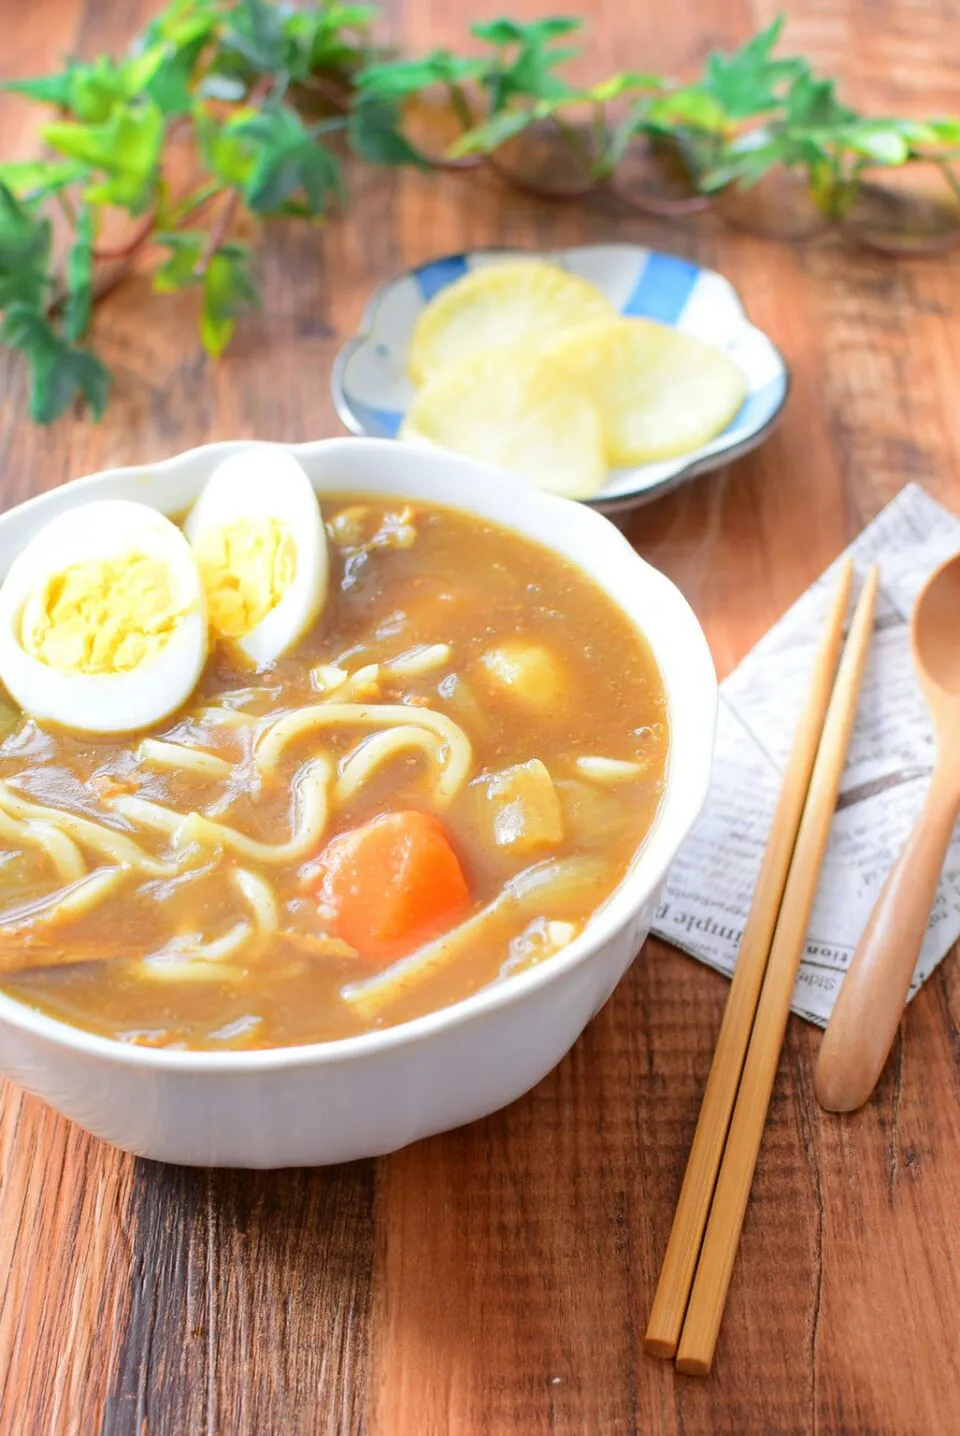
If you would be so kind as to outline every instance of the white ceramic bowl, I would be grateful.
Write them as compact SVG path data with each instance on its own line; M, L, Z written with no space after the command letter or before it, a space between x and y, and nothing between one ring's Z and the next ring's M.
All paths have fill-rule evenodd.
M400 1026L330 1043L250 1052L172 1052L125 1045L55 1021L0 993L0 1071L96 1135L137 1154L179 1163L264 1168L323 1164L377 1155L488 1114L522 1095L558 1063L622 977L646 935L666 870L702 806L710 778L716 705L716 679L705 637L684 598L665 577L641 560L609 521L575 503L549 496L468 459L379 440L340 439L289 446L319 490L392 492L453 505L528 535L578 563L642 628L660 665L668 696L671 744L664 800L653 830L622 884L567 949L543 964L451 1006ZM61 487L0 516L0 575L31 536L55 515L93 498L132 497L173 515L187 508L218 461L242 444L226 443L196 449L156 465L105 472Z

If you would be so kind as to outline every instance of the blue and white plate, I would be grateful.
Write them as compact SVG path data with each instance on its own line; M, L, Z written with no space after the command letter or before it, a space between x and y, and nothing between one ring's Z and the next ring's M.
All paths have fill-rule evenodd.
M677 459L611 470L605 488L588 502L606 511L628 508L657 497L688 478L718 468L757 446L770 431L785 404L789 376L784 360L768 337L749 322L737 292L721 274L672 255L628 244L584 246L537 255L593 282L623 315L649 317L698 337L725 351L744 371L747 391L743 406L724 431L709 443ZM379 288L368 305L360 332L340 350L331 379L335 408L346 427L357 435L396 437L414 391L405 367L413 326L427 303L441 290L472 270L517 256L518 250L491 249L448 255L415 268Z

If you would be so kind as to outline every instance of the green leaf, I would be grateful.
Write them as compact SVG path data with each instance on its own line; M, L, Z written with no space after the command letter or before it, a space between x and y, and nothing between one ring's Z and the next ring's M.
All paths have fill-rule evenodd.
M166 58L166 46L156 46L118 65L106 56L97 57L90 65L73 65L70 74L70 92L69 107L82 122L102 124L108 120L116 106L136 99L148 86Z
M120 68L123 86L122 99L133 99L150 86L155 77L170 56L166 45L157 45L144 50L127 60Z
M36 101L60 107L69 107L71 100L71 66L58 75L29 78L21 80L4 82L0 88L14 93L18 93Z
M49 220L35 216L27 206L15 196L5 184L0 183L0 309L17 302L39 308L45 301L51 282L48 272L52 239L52 227Z
M709 91L698 85L690 85L653 100L647 112L649 123L669 130L681 126L687 126L714 134L723 134L728 127L728 117L724 109Z
M940 118L929 121L925 127L931 132L932 142L952 147L960 145L960 118Z
M349 143L356 154L371 163L394 166L410 164L423 168L430 168L429 162L407 139L402 132L400 114L397 105L374 97L357 103L350 113L347 131Z
M465 84L484 75L489 67L486 60L458 57L447 51L436 50L418 60L385 62L368 65L356 78L357 89L364 94L374 94L380 98L400 100L436 84Z
M216 25L221 7L218 0L173 0L150 24L144 34L144 45L148 47L153 44L163 42L177 50L188 48L207 38Z
M342 190L339 166L334 156L317 141L318 127L309 132L294 112L286 106L278 105L266 109L235 127L236 135L253 142L256 151L253 168L243 190L246 203L255 212L263 214L276 212L282 205L302 191L312 215L322 214L331 195L339 195Z
M577 97L597 103L606 103L624 95L640 91L659 93L663 91L663 79L657 75L623 70L579 93Z
M706 192L715 192L734 182L745 189L759 182L768 172L779 164L790 163L791 146L785 142L782 135L761 127L739 138L726 147L717 161L700 176L699 184Z
M328 17L329 24L344 29L362 30L370 27L379 16L380 10L378 6L367 4L339 4L329 0L323 13Z
M23 304L13 304L7 310L0 332L0 342L23 353L30 367L31 377L30 414L37 423L49 424L61 415L78 397L82 397L95 419L99 419L105 407L111 383L109 373L99 359L90 351L70 344L54 329L45 317Z
M205 349L214 356L221 354L232 336L239 311L258 302L257 291L249 272L250 256L247 247L234 243L222 244L208 259L202 273L198 273L208 242L208 236L199 231L178 231L155 236L170 252L169 258L153 275L153 288L160 292L175 292L201 285L203 295L200 322L200 334Z
M403 99L439 82L432 54L419 60L384 62L371 65L361 71L357 79L357 88L361 93L374 94L385 99Z
M64 326L68 340L75 341L84 337L89 327L93 301L93 252L94 232L93 217L89 207L85 206L79 211L74 241L69 250L66 263L67 297L64 316Z
M202 41L195 46L168 55L152 77L145 92L165 117L171 118L189 114L193 101L192 91L199 54L203 45Z
M0 180L19 198L36 199L53 193L86 177L88 173L87 167L72 161L24 161L0 164Z
M516 47L516 52L511 58L503 57L498 65L483 76L482 83L489 93L491 109L494 114L505 108L512 98L521 96L544 100L571 98L575 92L553 72L562 64L579 53L578 48L550 48L549 41L560 36L573 33L581 27L581 20L570 17L551 17L525 25L504 17L471 26L471 33L481 40L507 50Z
M150 46L119 63L102 54L88 64L70 62L61 74L11 83L5 87L40 101L71 111L82 123L103 124L109 119L116 105L133 101L149 88L169 56L169 47L165 43Z
M501 46L512 44L541 44L549 39L576 32L582 28L583 20L572 17L549 17L529 24L520 23L507 18L501 18L475 24L470 27L470 32L474 37L491 44Z
M826 130L839 128L857 119L856 113L836 100L834 82L829 80L817 80L807 72L799 75L793 83L787 96L785 122L788 129L813 129Z
M287 63L294 79L302 79L312 73L325 70L349 69L363 62L363 55L354 38L344 32L365 30L376 16L376 8L364 5L343 5L328 3L285 15L283 25L284 35L293 42L294 58Z
M135 44L137 49L142 50L161 43L171 50L187 47L196 40L209 35L217 20L218 0L172 0L149 23Z
M463 135L448 148L447 153L451 158L459 158L470 154L492 152L527 128L536 117L533 109L511 109L501 111Z
M497 88L498 103L503 104L506 99L515 95L529 96L545 100L570 99L576 93L570 86L553 72L558 66L577 55L579 51L572 47L552 49L531 46L524 48L512 67L505 71Z
M110 181L88 189L86 197L90 202L115 204L136 213L141 212L150 200L164 139L164 122L159 107L148 101L116 109L105 124L54 123L44 127L42 134L46 142L58 152L104 171Z
M873 163L888 166L897 166L906 162L910 151L910 146L899 121L861 121L847 128L844 137L845 144L855 152Z
M919 149L936 146L939 142L938 129L936 122L924 122L908 120L888 120L879 122L887 126L894 126L907 142L911 149ZM957 134L960 138L960 126L957 126Z
M718 53L709 55L706 65L705 86L723 109L733 118L744 118L770 110L780 104L784 88L808 68L804 60L794 59L773 60L772 51L782 30L785 17L781 14L766 28L753 37L739 50L728 56Z
M223 352L235 329L237 316L242 309L258 303L258 293L249 273L249 254L244 246L232 244L221 247L211 258L203 276L203 301L200 325L201 338L205 349L215 357Z
M32 267L10 272L0 271L0 310L4 310L16 303L21 303L33 310L40 310L44 308L53 285L53 277L41 269Z
M200 282L200 277L196 271L208 239L207 235L201 231L180 230L171 232L161 232L154 236L154 241L170 250L170 257L153 272L152 287L157 292L165 293L176 292Z
M224 49L240 56L257 74L269 74L289 69L296 56L296 43L285 33L283 17L279 8L262 0L240 0L227 14L221 43Z
M253 170L255 161L255 146L238 132L249 116L234 117L225 124L220 125L198 105L194 110L195 129L205 165L223 182L232 186L242 186L246 184Z

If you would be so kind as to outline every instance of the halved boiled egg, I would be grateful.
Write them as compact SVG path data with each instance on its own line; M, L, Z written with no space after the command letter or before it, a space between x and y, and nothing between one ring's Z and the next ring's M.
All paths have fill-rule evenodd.
M182 533L167 518L147 505L125 500L101 500L66 511L41 530L14 561L0 590L0 677L14 700L32 717L86 732L121 733L149 727L174 711L188 698L200 676L207 654L207 626L204 595L197 564Z
M186 520L185 529L200 568L205 588L212 636L232 641L257 668L269 665L301 638L319 616L327 597L328 559L325 533L317 497L302 467L283 449L260 445L235 453L216 468Z

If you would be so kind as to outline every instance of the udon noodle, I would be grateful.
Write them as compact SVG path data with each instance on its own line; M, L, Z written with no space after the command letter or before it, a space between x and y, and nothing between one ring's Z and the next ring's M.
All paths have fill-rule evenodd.
M421 504L327 499L324 506L331 557L331 596L321 621L287 654L257 674L225 643L211 657L194 696L173 718L131 739L82 736L22 717L0 745L0 968L7 991L56 1015L123 1040L175 1046L273 1045L343 1036L429 1011L547 957L571 941L620 880L654 819L662 784L668 734L660 677L641 634L583 574L540 547L465 515ZM410 865L400 897L390 893L396 873L373 862L363 898L376 918L368 944L347 911L362 884L353 836L388 818L402 827L411 813L436 854L419 874ZM442 926L410 926L410 941L380 932L380 908L430 903L444 884L441 835L461 881Z

